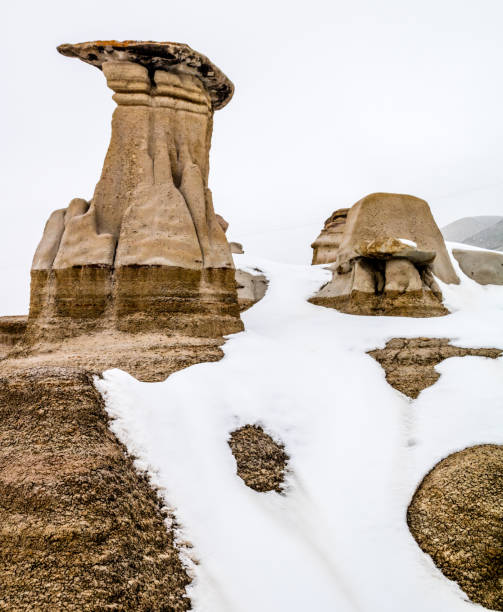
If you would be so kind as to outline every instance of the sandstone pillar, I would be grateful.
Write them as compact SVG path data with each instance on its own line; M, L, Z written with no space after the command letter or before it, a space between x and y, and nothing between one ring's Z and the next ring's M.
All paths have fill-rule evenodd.
M112 121L112 135L101 176L90 202L74 199L66 209L57 211L50 217L33 261L29 328L52 333L74 334L89 329L111 326L124 331L164 330L202 336L216 336L237 331L242 327L238 310L232 256L225 234L216 218L208 185L209 155L214 111L224 106L232 97L233 85L222 72L205 57L184 44L172 43L99 41L57 47L63 55L78 58L101 69L117 105Z

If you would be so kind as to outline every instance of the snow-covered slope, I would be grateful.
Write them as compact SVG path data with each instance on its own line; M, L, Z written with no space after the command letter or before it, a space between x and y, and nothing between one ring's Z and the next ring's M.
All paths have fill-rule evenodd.
M179 544L194 579L189 591L195 612L346 612L469 612L476 609L454 583L446 579L416 544L408 530L405 517L408 504L420 480L442 457L470 445L485 442L503 443L503 361L472 357L447 359L439 367L441 379L412 401L389 386L378 363L365 353L394 337L449 337L459 346L503 347L503 287L481 286L466 278L452 260L462 280L461 286L441 285L451 316L428 319L350 316L305 301L330 275L324 268L277 263L246 255L236 257L238 266L260 267L271 281L265 298L243 315L246 331L228 338L221 362L195 365L177 373L161 383L141 383L122 371L109 370L98 384L105 396L114 431L137 458L137 467L147 471L179 522ZM253 492L236 476L236 465L227 442L230 432L247 423L260 423L271 436L283 442L290 457L286 494Z

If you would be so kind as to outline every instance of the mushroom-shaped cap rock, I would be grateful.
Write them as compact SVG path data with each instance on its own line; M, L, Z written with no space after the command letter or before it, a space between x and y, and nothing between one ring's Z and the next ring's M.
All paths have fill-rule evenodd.
M95 41L60 45L56 48L60 53L68 57L75 57L101 69L104 62L109 61L127 61L137 63L147 68L151 74L156 70L174 71L192 75L200 79L210 95L214 111L223 107L230 101L234 91L234 85L219 68L214 65L207 57L196 51L186 44L173 42L135 41L111 41Z

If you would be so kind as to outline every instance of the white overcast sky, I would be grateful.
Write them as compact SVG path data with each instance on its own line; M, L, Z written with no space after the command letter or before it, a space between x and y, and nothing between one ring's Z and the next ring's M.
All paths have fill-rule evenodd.
M153 1L147 0L9 1L2 6L2 116L3 122L0 274L17 267L25 275L50 211L66 206L73 197L90 198L100 173L109 138L113 103L100 70L56 53L59 43L103 39L171 40L187 43L213 60L235 84L237 90L231 103L215 115L210 181L216 209L231 223L231 238L239 240L268 231L263 247L266 255L282 251L280 228L288 230L308 225L312 227L303 239L306 254L317 229L335 208L350 205L374 190L410 193L428 200L440 226L466 215L503 214L503 0L327 0L242 2L227 0ZM0 314L13 314L19 303L4 295Z

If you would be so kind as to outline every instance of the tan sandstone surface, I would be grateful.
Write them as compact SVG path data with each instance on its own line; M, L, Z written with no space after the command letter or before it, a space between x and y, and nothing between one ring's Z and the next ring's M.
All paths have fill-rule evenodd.
M482 285L492 284L497 285L503 285L503 253L484 251L457 249L453 249L452 254L458 262L463 272L473 280Z
M434 384L441 375L435 370L435 366L445 359L452 357L477 356L489 358L496 358L503 354L503 350L495 348L465 348L451 345L449 338L394 338L386 343L385 348L372 350L367 353L378 361L385 371L387 383L411 398L417 398L422 390Z
M452 454L438 463L425 477L415 493L408 509L407 518L410 531L423 551L431 556L435 563L448 578L455 580L471 600L491 610L503 611L503 446L487 444L468 448Z
M365 197L349 209L338 210L326 222L321 234L313 244L313 264L332 262L332 280L320 289L310 300L314 304L335 308L350 314L424 317L445 315L449 311L442 305L442 295L433 275L448 283L460 282L451 263L441 234L425 201L409 195L377 193Z

